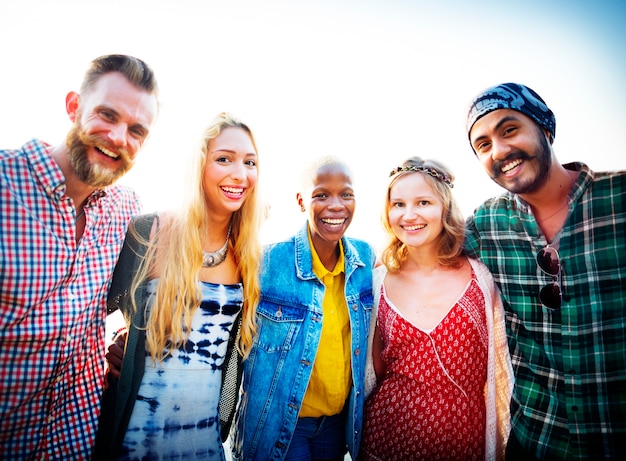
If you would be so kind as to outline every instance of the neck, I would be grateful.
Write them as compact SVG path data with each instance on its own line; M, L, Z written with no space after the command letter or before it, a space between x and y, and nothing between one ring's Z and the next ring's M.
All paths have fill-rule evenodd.
M339 242L328 242L317 239L313 235L312 240L314 248L320 260L326 269L330 271L334 269L337 262L339 258Z
M78 214L82 211L82 207L87 198L96 190L93 186L90 186L79 180L69 162L67 148L63 145L53 147L50 152L50 156L57 164L61 170L65 179L66 195L72 199Z
M223 244L230 227L232 218L232 214L223 217L210 214L207 220L207 230L204 244L205 243L207 248L215 248L219 247Z
M552 209L558 205L562 205L567 199L578 174L577 172L565 169L562 165L557 164L552 169L544 184L537 190L528 194L520 194L520 197L532 207L533 211L547 209Z
M530 206L537 223L549 243L556 237L563 226L569 214L569 195L572 187L576 180L578 173L574 171L567 170L560 165L553 170L541 190L531 194L520 195Z
M408 255L403 264L403 270L410 270L417 271L424 274L429 274L441 268L441 265L435 252L430 249L422 248L413 248L409 247Z

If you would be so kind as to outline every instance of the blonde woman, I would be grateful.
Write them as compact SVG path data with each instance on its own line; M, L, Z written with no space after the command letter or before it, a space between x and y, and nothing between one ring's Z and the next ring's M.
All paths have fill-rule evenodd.
M383 223L390 240L381 257L383 265L376 269L374 279L375 305L378 310L373 329L367 392L372 392L365 405L364 426L360 460L410 460L429 459L452 460L503 460L505 441L510 429L509 406L512 384L512 369L506 341L503 307L495 283L484 265L463 255L464 221L452 194L453 175L439 162L412 157L392 171L388 185Z
M259 230L264 211L257 192L258 156L253 134L246 125L229 114L223 113L205 130L191 182L192 190L187 206L175 212L134 219L127 237L128 254L140 254L139 263L130 263L122 254L115 273L123 280L123 273L138 268L126 297L124 288L114 279L109 300L122 309L127 319L129 332L118 385L111 383L105 395L95 455L103 459L181 459L224 460L219 406L222 371L230 339L236 335L237 319L241 316L240 338L237 346L243 357L249 353L255 331L255 310L259 297L258 270L261 252ZM133 245L129 242L142 242L141 229L149 223L149 241Z

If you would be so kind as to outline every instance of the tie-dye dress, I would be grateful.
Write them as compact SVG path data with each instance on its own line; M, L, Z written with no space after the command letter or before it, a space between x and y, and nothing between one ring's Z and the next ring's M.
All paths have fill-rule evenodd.
M381 356L387 367L387 374L378 387L366 401L363 438L359 460L399 461L404 460L485 460L486 412L484 394L487 372L488 340L484 296L473 274L464 292L440 323L430 330L420 329L408 321L385 295L383 284L378 314L378 325L385 343Z
M202 302L194 314L190 336L185 346L175 350L162 362L155 365L150 357L146 356L145 370L123 444L120 460L225 460L221 437L218 410L221 385L222 368L229 338L236 317L242 308L243 290L241 284L224 285L201 282ZM148 306L151 305L158 279L148 282Z

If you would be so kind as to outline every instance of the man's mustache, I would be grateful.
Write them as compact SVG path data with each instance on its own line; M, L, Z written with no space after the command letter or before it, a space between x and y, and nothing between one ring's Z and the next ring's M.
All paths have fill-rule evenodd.
M512 161L519 160L527 161L525 160L532 160L535 158L526 152L521 150L517 150L512 152L504 159L495 161L492 168L492 178L498 178L502 173L502 169L504 165Z

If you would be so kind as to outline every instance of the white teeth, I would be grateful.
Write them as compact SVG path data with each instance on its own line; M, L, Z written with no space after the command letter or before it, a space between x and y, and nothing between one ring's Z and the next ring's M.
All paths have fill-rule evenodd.
M116 159L120 156L102 146L97 146L97 149L107 156L113 159Z
M234 194L242 194L243 192L243 188L227 187L222 187L222 189L226 192Z
M323 222L330 225L340 225L344 223L345 221L345 219L322 219Z
M501 169L502 172L505 173L511 170L523 162L519 159L512 162L505 164Z
M425 225L414 225L410 226L403 226L405 230L409 231L418 230L423 228L427 226Z

